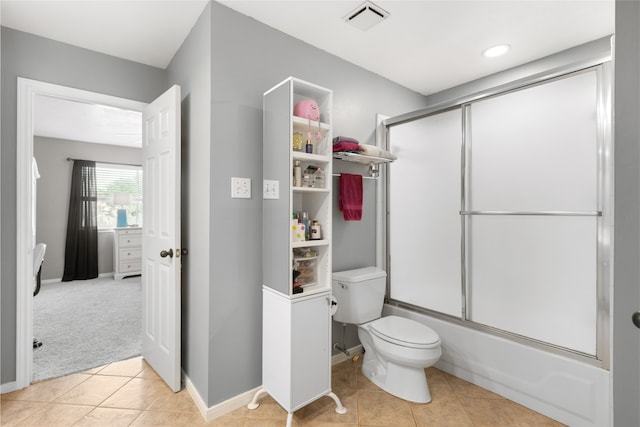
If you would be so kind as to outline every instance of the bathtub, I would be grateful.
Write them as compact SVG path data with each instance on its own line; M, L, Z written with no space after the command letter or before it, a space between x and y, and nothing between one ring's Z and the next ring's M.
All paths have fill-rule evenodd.
M577 426L612 427L611 400L611 376L609 371L564 356L528 346L505 338L493 335L402 308L385 304L383 314L411 318L432 328L440 335L442 342L442 355L435 367L493 392L567 425Z

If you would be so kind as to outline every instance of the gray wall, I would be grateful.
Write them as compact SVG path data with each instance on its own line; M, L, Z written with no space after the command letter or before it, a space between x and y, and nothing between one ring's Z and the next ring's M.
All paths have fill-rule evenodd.
M211 6L208 5L167 69L169 82L181 85L182 138L181 163L182 169L182 214L182 247L189 249L189 255L182 258L182 356L182 367L204 401L208 401L209 344L210 252L210 200L211 82Z
M615 280L613 296L613 419L616 426L640 426L640 410L637 405L640 400L640 331L631 324L632 313L640 310L640 273L638 266L640 255L640 175L639 171L640 155L640 80L640 3L617 0L616 7L614 118L615 192L614 276Z
M217 3L212 3L212 129L210 193L211 233L211 263L209 343L209 405L215 404L261 384L261 237L262 137L262 94L290 75L334 90L333 111L334 135L350 135L365 143L375 143L374 133L376 113L392 116L425 106L424 97L374 74L235 12ZM334 237L353 236L347 243L343 240L333 246L333 262L334 270L375 264L375 212L368 210L374 206L373 193L366 192L365 215L368 220L362 223L346 222L334 217ZM231 176L252 178L252 199L230 199L230 180ZM351 345L358 344L354 334L350 334Z
M64 258L72 163L67 161L67 157L98 161L134 164L142 164L142 149L102 144L95 144L83 142L41 137L34 137L34 156L37 161L41 177L38 181L37 191L36 240L47 244L46 258L42 268L42 279L60 279L64 271ZM98 268L100 274L113 272L113 231L100 231L98 238Z
M167 88L166 74L163 70L64 44L2 26L1 44L2 88L1 113L3 125L1 131L1 159L2 179L0 188L3 208L1 215L1 257L2 263L0 293L0 306L1 315L0 384L11 382L16 380L16 347L16 285L16 255L16 214L14 208L16 204L16 114L17 78L22 77L121 97L149 103Z

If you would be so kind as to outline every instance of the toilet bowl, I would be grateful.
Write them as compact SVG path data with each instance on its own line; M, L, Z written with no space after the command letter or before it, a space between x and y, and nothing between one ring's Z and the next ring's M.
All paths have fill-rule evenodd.
M431 398L424 369L435 364L441 355L440 339L437 333L425 325L413 320L396 316L381 317L386 281L386 272L374 267L368 267L359 269L333 273L333 294L337 301L337 309L333 320L347 324L358 325L358 336L365 351L362 368L363 374L380 388L398 397L412 402L423 403L431 402Z
M396 396L409 401L419 403L427 403L431 401L431 397L424 369L436 363L441 355L440 339L434 331L426 326L412 320L395 316L388 316L358 326L358 336L365 351L362 369L363 374L380 388Z

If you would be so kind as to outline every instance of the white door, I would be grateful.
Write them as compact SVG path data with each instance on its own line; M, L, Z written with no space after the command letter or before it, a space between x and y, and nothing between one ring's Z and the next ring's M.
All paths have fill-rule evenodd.
M144 204L142 274L142 356L175 392L180 390L180 308L181 274L180 241L180 87L175 85L144 109L143 115L143 159L144 165L143 186Z

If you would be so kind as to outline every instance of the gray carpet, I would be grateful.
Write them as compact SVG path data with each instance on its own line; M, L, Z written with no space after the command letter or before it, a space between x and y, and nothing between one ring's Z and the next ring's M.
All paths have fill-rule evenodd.
M34 299L34 337L43 342L43 346L33 351L33 381L38 381L78 372L140 355L141 351L141 279L139 276L114 281L112 277L41 285L40 293Z

